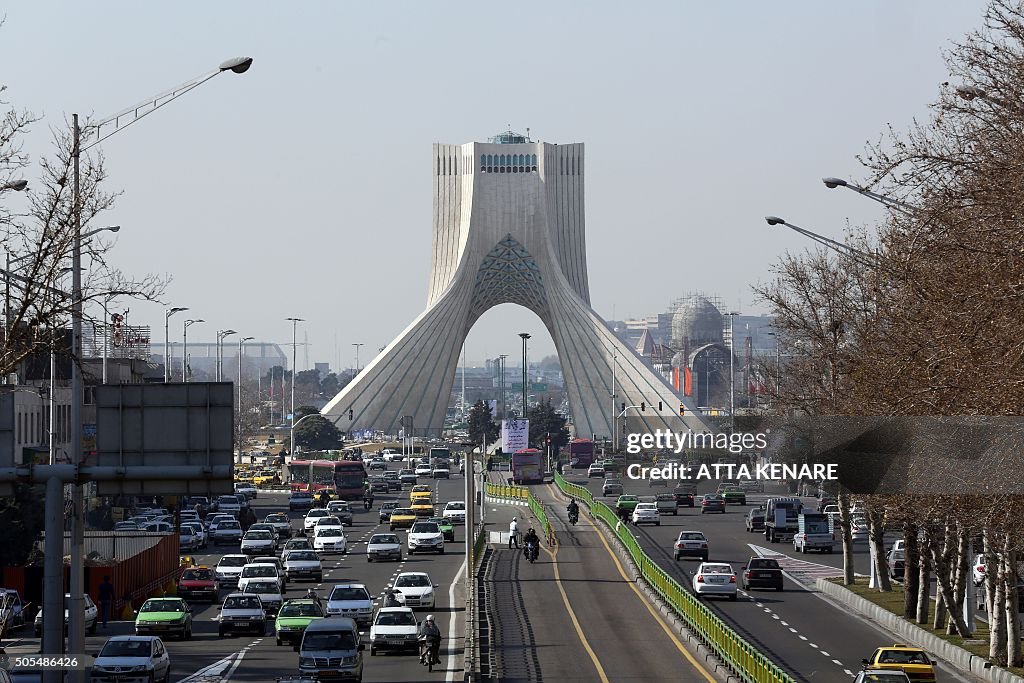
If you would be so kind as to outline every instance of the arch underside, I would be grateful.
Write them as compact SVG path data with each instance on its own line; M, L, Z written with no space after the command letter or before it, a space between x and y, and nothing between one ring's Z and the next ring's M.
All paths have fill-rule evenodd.
M484 312L503 303L519 304L539 315L552 337L562 366L567 396L578 436L611 436L613 415L619 415L621 404L649 406L647 412L629 411L631 428L647 430L662 429L703 431L707 428L688 405L686 418L679 418L680 398L661 376L627 344L623 343L600 316L576 293L556 267L546 268L509 233L485 253L474 270L463 269L454 279L451 286L322 410L344 431L372 429L396 434L406 417L411 417L415 435L438 435L443 427L461 350L470 329Z

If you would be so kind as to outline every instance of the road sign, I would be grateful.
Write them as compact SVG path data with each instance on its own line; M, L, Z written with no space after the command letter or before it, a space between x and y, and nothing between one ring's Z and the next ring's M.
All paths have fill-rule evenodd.
M501 433L501 448L504 453L513 453L529 447L529 420L517 419L502 420Z

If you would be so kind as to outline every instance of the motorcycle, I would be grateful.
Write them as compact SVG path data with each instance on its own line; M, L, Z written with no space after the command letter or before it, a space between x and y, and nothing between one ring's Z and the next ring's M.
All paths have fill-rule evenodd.
M427 637L425 636L420 638L420 662L428 667L428 671L432 673L433 665L442 663L439 657L436 653L439 648L440 639L435 637Z
M570 512L568 518L571 525L575 526L578 522L578 511L576 512Z
M538 553L538 549L535 543L531 541L526 544L525 553L528 560L532 563L537 559Z
M372 498L364 498L364 509L365 511L369 511L371 509L372 505Z

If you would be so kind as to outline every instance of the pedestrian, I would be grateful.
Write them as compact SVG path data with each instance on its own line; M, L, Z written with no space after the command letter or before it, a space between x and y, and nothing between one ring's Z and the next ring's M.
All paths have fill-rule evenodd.
M517 550L519 548L518 529L518 522L516 517L513 517L510 523L509 530L509 537L508 548L512 549L514 543Z
M98 594L100 603L102 624L103 628L106 629L109 621L114 595L114 587L110 580L110 575L105 575L103 581L100 585Z

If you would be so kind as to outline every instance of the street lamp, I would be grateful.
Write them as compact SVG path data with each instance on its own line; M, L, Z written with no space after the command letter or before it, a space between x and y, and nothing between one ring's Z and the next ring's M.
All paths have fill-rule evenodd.
M187 344L187 331L188 327L194 324L206 322L202 319L188 319L184 321L183 330L183 382L187 383L189 380L190 371L188 363Z
M360 371L359 362L359 348L366 344L362 343L354 343L352 344L355 348L355 359L356 361L355 374L358 375Z
M792 224L777 216L766 216L765 219L769 226L783 225L819 243L826 247L851 258L861 264L870 267L878 266L878 261L876 256L841 243L811 231Z
M239 339L238 345L237 368L238 372L236 382L237 396L238 434L238 447L240 457L242 452L241 447L241 416L242 404L241 390L242 362L243 346L246 341L254 340L256 337L244 337Z
M223 341L226 337L238 333L234 330L229 330L221 330L217 331L216 351L217 355L216 366L216 381L223 381Z
M296 351L297 347L296 332L298 322L304 322L304 318L290 317L285 319L292 322L293 329L292 354L291 400L291 412L289 440L289 450L294 457L295 449L294 437L295 419L295 390L296 368Z
M527 342L532 336L528 333L518 333L523 343L523 419L527 419L527 407L527 380L528 376L527 371Z
M734 317L740 314L737 312L729 312L725 314L730 318L730 341L729 345L730 361L730 434L735 433L735 391L734 364L735 354L734 331Z
M190 310L186 307L174 307L165 311L165 343L164 366L164 382L167 383L170 381L171 373L171 361L169 341L169 318L176 313Z
M874 192L839 178L833 177L825 177L821 180L829 190L841 187L849 189L873 200L888 208L898 211L908 216L912 215L918 208L891 197Z
M81 153L223 72L243 73L251 66L252 58L237 58L222 63L217 69L115 114L98 122L86 134L95 132L96 139L84 146L77 112L72 116L73 200L74 240L72 252L73 261L72 306L72 358L82 358L82 283L81 279L82 209L80 174ZM84 653L84 569L82 556L84 547L84 504L82 486L76 482L73 487L71 560L68 611L68 646L71 653ZM52 655L62 653L62 610L61 563L46 570L46 590L44 594L44 613L49 615L49 626L45 627L41 652ZM83 386L80 365L75 361L72 366L71 433L71 459L74 466L80 466L82 459L82 418ZM58 683L63 675L56 670L45 673L46 683ZM78 683L84 681L84 670L72 671L72 680ZM104 135L102 129L109 124L114 128Z
M10 181L0 185L0 191L24 191L28 186L28 181L24 179L18 179L20 180Z

